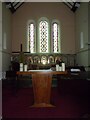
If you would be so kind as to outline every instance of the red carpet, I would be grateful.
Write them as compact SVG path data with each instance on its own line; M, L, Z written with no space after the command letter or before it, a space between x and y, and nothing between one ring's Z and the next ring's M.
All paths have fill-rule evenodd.
M82 103L78 97L69 95L60 95L60 92L59 94L57 88L52 88L51 99L51 103L55 105L57 107L51 108L33 108L29 107L33 104L33 93L32 88L24 88L20 89L16 95L14 95L11 89L5 89L4 87L3 92L2 99L3 97L2 102L2 114L3 118L79 118L84 117L82 116L88 112L87 107L88 109L88 105L86 103Z

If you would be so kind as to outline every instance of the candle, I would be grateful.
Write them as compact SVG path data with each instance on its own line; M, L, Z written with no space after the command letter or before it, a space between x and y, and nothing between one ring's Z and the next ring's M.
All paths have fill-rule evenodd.
M24 65L24 71L27 71L27 65Z
M20 63L20 71L23 71L23 63Z
M65 63L62 63L62 71L65 71Z

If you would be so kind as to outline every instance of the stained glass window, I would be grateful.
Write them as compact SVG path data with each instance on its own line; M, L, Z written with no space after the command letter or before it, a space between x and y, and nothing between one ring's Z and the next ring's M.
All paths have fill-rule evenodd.
M60 24L58 20L52 20L51 27L50 29L50 24L48 19L43 17L41 19L40 17L38 24L36 24L34 20L30 20L28 24L28 33L27 37L28 35L27 39L28 37L27 44L27 51L31 53L37 53L35 52L39 53L37 52L44 53L48 53L50 52L55 53L59 53L61 52L60 47L61 46L60 41L60 35L61 37L60 32ZM51 36L50 34L51 32Z
M46 21L40 21L39 26L40 40L40 53L47 53L48 51L48 22Z
M53 52L55 53L59 52L59 45L60 47L59 42L59 27L57 23L55 21L52 25L52 29L53 33L52 32L53 36L53 39L52 37L53 41Z
M30 23L28 26L28 51L32 53L36 52L35 51L35 28L34 23Z

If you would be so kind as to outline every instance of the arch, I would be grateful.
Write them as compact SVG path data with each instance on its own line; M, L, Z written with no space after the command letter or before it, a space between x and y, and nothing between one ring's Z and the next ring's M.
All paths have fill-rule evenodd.
M49 25L49 20L45 17L41 17L38 21L38 43L39 43L38 47L38 51L41 53L49 53L50 51L50 47L49 46L50 42L50 38L49 34L50 36Z
M34 20L29 20L27 23L27 52L34 53L36 52L36 25Z
M52 19L51 28L51 51L54 53L60 53L61 51L61 42L59 41L61 41L60 28L60 22L58 20L54 19L53 21Z

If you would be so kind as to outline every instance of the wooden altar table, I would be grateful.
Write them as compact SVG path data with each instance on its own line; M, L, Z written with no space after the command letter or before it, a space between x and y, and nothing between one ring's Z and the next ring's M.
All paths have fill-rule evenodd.
M62 72L64 71L56 71L42 70L31 70L29 71L24 71L26 72L22 71L23 72L19 71L18 70L17 75L31 75L32 77L32 81L34 96L34 105L33 103L32 107L53 107L55 106L50 103L51 88L52 79L52 75L60 75L67 74L67 71Z

